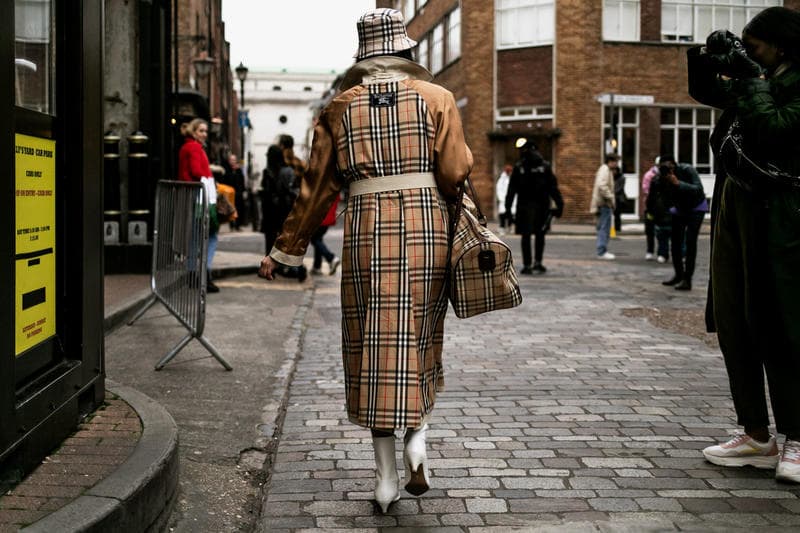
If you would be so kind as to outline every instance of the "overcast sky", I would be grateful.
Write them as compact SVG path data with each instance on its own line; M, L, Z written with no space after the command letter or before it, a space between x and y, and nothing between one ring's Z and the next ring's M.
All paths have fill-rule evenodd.
M252 70L285 68L292 71L344 70L352 64L357 45L356 20L365 12L375 8L375 0L222 0L222 14L225 25L225 37L230 43L230 59L233 68L241 61Z

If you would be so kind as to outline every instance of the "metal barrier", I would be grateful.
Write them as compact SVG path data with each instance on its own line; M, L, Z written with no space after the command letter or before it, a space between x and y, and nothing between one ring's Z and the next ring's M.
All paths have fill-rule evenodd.
M207 193L201 183L162 180L158 182L154 215L153 248L151 283L152 294L141 310L127 324L131 325L158 301L188 329L188 334L165 356L156 364L155 369L160 370L185 346L195 337L227 371L233 369L203 335L205 320L207 257L209 222Z

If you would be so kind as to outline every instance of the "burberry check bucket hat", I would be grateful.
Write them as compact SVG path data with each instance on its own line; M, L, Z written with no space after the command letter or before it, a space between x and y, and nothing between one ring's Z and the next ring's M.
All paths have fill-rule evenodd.
M418 43L408 37L401 12L391 9L377 9L368 12L361 16L357 23L359 42L358 50L354 56L358 61L372 56L389 54L413 48Z

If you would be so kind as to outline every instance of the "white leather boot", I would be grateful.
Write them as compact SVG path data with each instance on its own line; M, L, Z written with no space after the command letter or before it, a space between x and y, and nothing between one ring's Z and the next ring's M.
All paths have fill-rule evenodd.
M405 488L412 495L418 496L426 492L430 487L427 459L426 444L426 433L429 425L425 422L421 427L415 429L407 428L404 440L404 460L406 471L406 476L407 482Z
M399 478L396 465L395 450L395 435L387 437L372 437L376 467L376 473L375 498L385 515L391 503L399 499Z

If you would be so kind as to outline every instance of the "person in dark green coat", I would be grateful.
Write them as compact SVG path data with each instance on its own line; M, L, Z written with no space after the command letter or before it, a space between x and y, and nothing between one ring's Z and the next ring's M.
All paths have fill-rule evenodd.
M716 155L717 177L712 204L711 268L707 322L710 332L716 329L727 368L738 423L745 432L724 443L703 449L705 458L716 465L776 468L776 479L800 483L800 396L797 385L800 374L800 177L800 87L800 13L780 6L761 10L744 29L742 40L727 31L712 32L704 46L688 50L690 95L702 103L724 110L710 141ZM787 436L780 454L776 438L770 434L764 379L766 373L777 433Z

